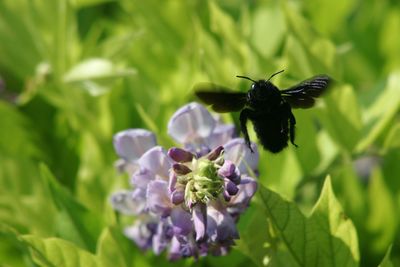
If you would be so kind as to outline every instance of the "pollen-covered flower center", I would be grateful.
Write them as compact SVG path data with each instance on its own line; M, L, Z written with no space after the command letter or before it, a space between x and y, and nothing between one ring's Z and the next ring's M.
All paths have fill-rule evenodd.
M178 184L184 185L185 189L185 202L189 204L189 206L199 202L206 203L211 200L218 198L223 191L224 185L223 180L218 174L219 164L206 158L202 158L198 159L193 159L191 166L192 171L182 176L178 176Z

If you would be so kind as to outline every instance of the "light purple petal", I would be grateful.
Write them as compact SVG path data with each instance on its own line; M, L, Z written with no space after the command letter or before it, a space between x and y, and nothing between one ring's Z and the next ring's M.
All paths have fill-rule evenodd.
M158 146L157 146L150 149L140 157L139 161L138 161L141 167L151 171L152 172L165 180L168 180L169 172L170 167L171 169L172 160L167 156L166 152L162 147Z
M146 169L142 168L141 169L135 172L132 176L130 181L132 186L135 187L146 189L149 182L153 180L155 180L155 175L150 171Z
M168 188L170 193L171 193L176 190L177 178L177 177L176 173L171 171L169 175L169 183Z
M239 238L239 235L234 220L225 209L222 205L217 208L211 205L207 207L207 234L212 242L219 242L223 243L227 242L231 242L235 239Z
M173 209L170 216L174 235L183 235L185 236L189 234L193 229L193 224L191 218L192 218L191 214L187 211L186 211L181 208L178 207Z
M204 142L205 139L201 139L200 138L199 143L189 143L184 145L185 149L186 150L191 152L198 158L199 158L205 155L210 152L210 148L208 147L209 146L200 142Z
M169 244L172 237L172 229L170 225L164 220L161 220L159 224L158 225L157 230L153 237L152 244L153 242L153 250L156 255L158 255L163 252L163 251L168 245Z
M196 260L198 256L198 246L194 241L192 238L185 236L173 236L169 253L169 259L174 260L179 259L183 257L191 257L193 256Z
M228 160L225 160L223 166L218 170L218 174L223 177L225 177L232 181L233 183L237 185L240 184L240 172L238 168L234 165L232 161Z
M214 129L210 136L208 137L206 142L211 149L217 146L220 146L225 144L232 139L235 133L235 128L233 124L218 124Z
M157 225L155 222L148 222L140 220L137 220L133 226L127 227L124 230L124 235L135 242L140 248L144 250L152 247L152 241Z
M225 159L233 162L238 168L241 174L249 173L248 168L250 168L253 172L258 169L259 153L257 147L253 142L252 145L252 149L255 151L252 153L246 144L244 138L235 138L230 141L224 145L225 155Z
M194 102L192 102L184 106L174 113L168 124L168 134L178 142L183 144L195 142L200 139L209 137L213 130L216 124L214 119L204 106Z
M254 195L257 189L257 184L256 180L252 178L247 176L243 176L241 180L241 182L238 186L239 190L235 196L233 196L228 204L229 206L228 210L232 214L242 213L248 206L251 199Z
M139 169L139 165L136 162L128 161L122 158L119 158L114 164L114 166L120 174L125 172L131 175Z
M171 239L171 244L168 255L168 259L171 261L175 261L181 258L182 257L181 252L181 245L179 241L176 236L173 236L172 241Z
M173 204L171 203L170 196L168 188L168 182L161 180L156 180L150 182L147 187L146 198L147 196L147 208L152 212L161 216L161 217L165 217L169 215L171 211Z
M124 214L129 215L133 215L137 214L141 212L145 209L146 201L146 195L144 190L138 188L133 191L128 191L126 190L117 192L112 195L110 199L111 204L114 209Z
M199 241L205 238L207 224L206 209L207 209L205 205L200 203L197 203L193 208L192 214L194 227L196 234L196 241Z
M113 139L114 147L116 152L120 157L125 159L129 161L134 161L144 154L147 150L156 145L156 139L154 134L149 131L142 129L130 129L128 130L122 131L115 134Z
M218 170L218 174L221 176L225 177L229 177L236 173L235 172L236 167L233 163L233 162L229 160L225 160L223 166Z

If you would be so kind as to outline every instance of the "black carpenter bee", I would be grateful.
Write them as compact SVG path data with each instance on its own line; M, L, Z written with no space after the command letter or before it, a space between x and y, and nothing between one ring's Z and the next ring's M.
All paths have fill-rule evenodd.
M221 86L210 83L203 83L196 86L195 91L196 96L206 104L210 105L214 111L222 113L240 111L240 124L246 143L251 151L250 140L246 125L248 119L252 121L256 134L264 148L274 153L276 153L287 147L289 138L291 143L297 147L295 143L295 128L296 120L292 112L291 108L309 108L313 106L316 98L325 92L331 82L331 78L326 75L317 75L285 90L279 90L274 84L270 82L270 79L284 70L275 73L267 80L260 80L256 81L248 77L242 76L236 76L253 82L248 93L230 91L230 90Z

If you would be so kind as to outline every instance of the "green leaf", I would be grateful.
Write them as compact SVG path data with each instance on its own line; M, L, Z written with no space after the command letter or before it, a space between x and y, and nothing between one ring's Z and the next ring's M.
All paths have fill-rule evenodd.
M265 162L268 164L260 164L260 173L264 174L260 178L260 183L266 186L273 188L278 191L286 197L290 199L294 197L296 192L295 191L296 187L300 181L303 174L299 163L294 150L297 148L290 148L281 152L277 155L261 151L260 156L260 162Z
M341 86L339 87L332 88L331 93L325 97L326 109L320 110L319 114L321 123L325 126L328 132L342 149L349 151L352 151L358 142L361 135L362 124L361 115L355 93L351 86Z
M340 72L340 68L338 68L335 45L331 41L320 36L308 20L302 17L300 12L296 12L296 8L292 2L283 1L282 4L288 30L289 36L293 40L287 39L292 42L294 39L295 42L287 46L287 52L293 55L288 59L291 61L299 57L303 62L306 57L308 64L306 66L300 65L296 65L294 60L290 65L290 68L295 68L298 73L305 72L309 75L315 75L318 73L328 73L332 76L337 76ZM296 52L290 50L292 47L303 54L296 55ZM302 68L306 68L303 71Z
M400 123L396 123L391 129L387 135L387 138L385 139L383 147L385 151L386 151L391 148L399 148L400 146Z
M278 5L272 5L261 7L255 10L252 23L252 33L250 41L252 42L259 53L266 57L271 57L279 48L279 46L283 40L286 28L284 17L281 10ZM274 25L274 27L267 27L264 25Z
M2 128L7 130L0 131L0 149L1 153L0 156L6 155L9 157L32 157L39 156L40 154L37 148L32 141L34 140L32 134L27 126L32 126L28 122L27 118L13 106L5 102L0 101L0 124Z
M392 250L392 246L388 246L390 247L388 248L384 257L382 261L379 265L378 267L394 267L393 263L391 262L390 257Z
M72 243L66 241L58 238L47 238L43 239L33 235L28 235L20 237L29 245L32 257L35 262L41 266L56 267L93 267L102 266L98 260L96 256L78 247Z
M352 10L357 1L353 0L339 0L334 2L325 0L313 0L305 2L304 7L311 20L313 25L322 33L333 33L342 27L347 17Z
M277 231L282 243L298 266L358 266L359 257L356 232L352 223L344 214L332 191L329 176L325 182L321 195L309 218L305 217L300 211L295 204L284 200L277 194L263 187L260 188L261 197L269 218L273 227Z
M368 189L368 200L370 207L369 213L365 223L367 230L373 238L373 242L369 246L371 250L377 253L384 253L388 246L393 242L393 238L396 233L399 221L398 210L395 200L392 195L391 192L385 183L383 175L380 169L376 167L373 171Z
M116 0L71 0L71 3L77 8L81 8L90 6L99 5L109 2L113 2Z
M239 250L250 258L259 266L263 266L263 261L267 254L268 250L267 246L272 237L269 231L267 218L264 216L260 216L260 210L265 211L261 205L255 202L252 207L246 212L246 219L249 218L242 228L244 229L240 231L240 239L236 241Z
M243 41L243 37L238 31L237 26L234 21L233 18L226 13L213 1L209 1L210 24L212 31L220 35L227 42L224 42L224 46L233 48L233 51L230 53L232 57L236 54L244 58L248 53L247 46Z
M291 34L289 34L286 41L285 50L285 58L287 58L288 63L288 68L290 72L299 77L310 77L314 75L310 60L305 50L295 36Z
M159 133L160 132L158 127L152 118L147 113L143 107L138 103L135 105L137 110L139 114L139 115L144 122L147 128L153 132L155 133Z
M103 94L109 90L109 85L107 82L111 81L117 78L128 77L136 74L136 70L132 69L124 69L116 67L111 61L105 59L99 58L92 58L84 61L80 63L75 66L65 74L64 79L64 83L71 83L80 86L84 89L88 91L91 95L96 96Z
M29 258L29 248L19 238L19 234L13 228L8 225L4 224L0 221L0 266L11 266L15 267L24 266L33 266L33 262Z
M322 130L318 132L317 136L317 140L316 140L319 152L320 158L319 164L315 171L315 173L324 173L325 171L332 163L338 155L338 150L337 146L329 135L326 130Z
M52 199L59 212L58 217L58 222L59 234L66 239L73 241L85 248L94 251L99 230L101 226L101 220L96 215L92 213L76 200L73 197L68 191L61 186L53 176L48 168L43 163L40 167L41 175L51 194Z
M314 232L318 247L318 266L358 266L359 256L357 236L356 230L352 222L345 214L342 209L333 192L329 176L325 181L320 197L315 206L312 212L310 219L314 221Z
M122 235L122 229L114 227L109 227L104 229L99 239L97 253L102 263L106 266L113 266L127 267L132 266L132 261L134 257L133 249L132 244L126 237Z
M395 117L400 107L400 72L395 72L390 75L388 79L387 87L384 91L373 104L372 106L368 108L364 115L366 123L366 127L364 128L365 135L358 143L356 149L359 152L363 151L376 141L379 136L385 133L385 131Z
M276 193L266 188L262 187L260 188L261 198L268 216L271 221L271 223L276 230L283 244L288 251L290 256L294 259L298 266L315 266L317 254L317 245L314 239L312 228L313 228L313 222L308 223L306 218L300 211L295 204L284 200Z
M299 147L295 151L299 162L304 174L307 175L311 174L321 161L320 153L317 146L317 131L314 122L314 117L312 113L308 110L301 110L301 109L294 112L298 126L296 128L296 143ZM308 155L312 155L311 157Z

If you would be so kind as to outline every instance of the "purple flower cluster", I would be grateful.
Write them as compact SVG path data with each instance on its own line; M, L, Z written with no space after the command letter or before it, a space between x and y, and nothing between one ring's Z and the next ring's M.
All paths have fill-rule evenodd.
M130 173L132 189L114 193L111 198L112 207L120 212L129 215L135 215L134 225L125 228L125 235L132 240L142 249L151 249L157 254L167 251L169 259L174 260L184 257L196 257L208 255L225 255L239 236L236 226L239 217L246 209L257 188L257 182L253 177L257 174L258 154L256 146L251 144L255 153L251 153L242 138L234 138L234 126L222 123L216 119L200 104L190 103L177 111L172 117L168 125L168 132L171 137L183 145L183 149L175 147L167 151L156 143L156 139L153 133L142 129L131 129L117 133L114 138L114 147L120 158L116 168Z

